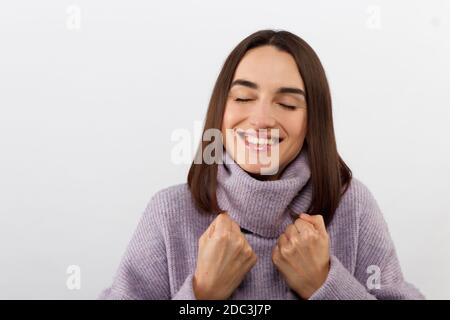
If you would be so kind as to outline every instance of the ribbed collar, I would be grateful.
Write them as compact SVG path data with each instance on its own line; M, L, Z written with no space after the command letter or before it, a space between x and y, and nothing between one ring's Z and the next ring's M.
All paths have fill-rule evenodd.
M307 154L305 145L297 156L289 163L278 180L270 181L263 181L253 178L235 162L224 149L222 163L218 164L217 183L217 199L220 208L228 212L231 218L237 222L242 228L266 238L278 238L298 214L307 210L311 200L311 184L309 183L311 174ZM289 207L296 215L290 215Z

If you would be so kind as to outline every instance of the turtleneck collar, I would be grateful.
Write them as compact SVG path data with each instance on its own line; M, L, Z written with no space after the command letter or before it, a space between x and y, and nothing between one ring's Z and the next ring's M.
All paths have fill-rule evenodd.
M311 200L311 184L309 183L311 174L307 154L305 144L299 154L289 163L280 176L278 180L268 181L263 181L253 178L234 161L224 149L222 163L218 164L217 183L217 198L219 207L230 215L242 228L266 238L278 238L293 221L299 213L306 212ZM290 214L290 210L296 214L294 216Z

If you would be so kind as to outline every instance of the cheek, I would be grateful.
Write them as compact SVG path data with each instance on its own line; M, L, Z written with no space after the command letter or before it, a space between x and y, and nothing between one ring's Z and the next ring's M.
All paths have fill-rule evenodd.
M225 110L223 117L222 124L222 130L224 133L225 129L230 128L232 120L232 118L230 112L229 107L226 107Z
M286 118L284 123L284 127L287 132L288 136L295 139L297 141L301 142L302 139L306 136L307 126L307 120L306 113L305 113L295 117L288 117Z
M227 104L225 108L225 111L223 116L222 127L222 129L223 133L226 129L230 129L234 127L241 122L244 118L242 110L238 110L238 108L232 104Z
M226 104L225 111L223 116L222 125L222 129L221 127L223 141L222 141L226 146L229 139L232 139L232 136L230 134L230 130L227 131L227 129L232 129L238 122L237 115L238 115L236 111L230 106Z

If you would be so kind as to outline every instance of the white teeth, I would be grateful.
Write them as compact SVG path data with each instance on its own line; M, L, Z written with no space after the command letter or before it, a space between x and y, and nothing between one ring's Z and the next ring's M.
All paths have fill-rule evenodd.
M258 138L258 137L251 134L247 134L242 130L237 130L236 132L244 139L249 143L255 145L273 145L280 142L280 139L276 137L268 138L270 139L264 138Z
M248 142L253 144L266 145L272 145L276 142L275 139L270 139L260 138L253 136L246 136Z

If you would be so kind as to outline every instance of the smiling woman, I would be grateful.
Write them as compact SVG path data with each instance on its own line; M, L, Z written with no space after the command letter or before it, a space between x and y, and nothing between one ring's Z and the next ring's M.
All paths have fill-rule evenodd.
M110 299L418 299L424 298L418 289L404 280L395 249L387 226L377 202L367 187L355 177L338 154L334 133L330 92L324 70L315 52L304 40L287 31L261 30L242 40L227 58L215 84L207 111L203 135L210 130L221 130L223 138L219 163L193 162L189 171L187 182L161 190L152 197L127 248L112 285L101 293L99 298ZM277 170L266 175L260 154L277 159ZM197 155L203 156L210 144L202 139ZM249 156L258 156L256 162L249 161Z
M337 150L333 125L331 97L325 72L319 59L312 48L302 39L288 32L282 31L273 34L269 31L262 31L253 34L240 42L227 58L215 84L207 113L204 130L221 129L224 136L225 149L240 166L253 177L260 180L277 180L285 168L299 153L302 148L307 152L313 174L311 175L313 195L309 212L322 212L326 223L330 222L341 196L348 186L351 178L351 171L340 157ZM276 153L279 166L276 175L260 175L264 165L249 160L249 155L246 148L233 148L239 144L238 137L226 134L226 129L241 129L249 131L271 130L277 132L281 140ZM188 183L196 203L202 210L217 212L221 211L216 202L216 184L217 166L206 163L192 164L188 178ZM208 142L202 140L201 154L207 148Z
M273 46L265 45L248 51L241 60L236 70L226 105L222 123L222 130L231 129L257 131L253 134L244 135L245 142L250 151L261 151L266 149L257 146L265 145L264 141L259 141L251 138L255 137L260 130L264 130L268 128L277 130L279 141L277 152L278 159L277 163L279 167L276 175L259 175L261 179L276 180L284 168L300 151L306 135L307 117L307 107L303 81L295 61L291 55ZM231 146L224 133L226 149L241 166L245 171L252 173L256 179L261 171L261 163L250 163L245 155L246 149L241 148L237 150ZM252 81L244 79L253 79Z

